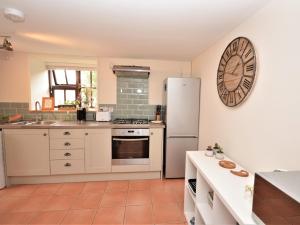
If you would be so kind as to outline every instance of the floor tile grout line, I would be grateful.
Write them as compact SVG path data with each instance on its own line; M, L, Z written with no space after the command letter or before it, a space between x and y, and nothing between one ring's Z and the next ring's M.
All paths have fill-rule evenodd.
M154 210L154 202L153 193L155 193L151 190L155 190L151 184L149 185L149 189L145 189L145 187L142 188L142 190L136 189L138 190L131 190L132 192L141 191L149 191L150 196L151 212L151 216L154 223L154 218L155 215ZM72 208L76 199L78 199L83 193L84 188L85 188L88 183L89 182L85 182L80 191L80 192L73 196L73 202L67 210L63 210L66 211L60 222L62 223L66 217L72 210L76 210ZM123 223L127 222L126 221L126 213L127 207L132 206L137 206L148 205L148 201L147 203L136 204L132 205L128 205L129 192L130 186L130 181L127 181L126 197L125 202L125 207L123 219ZM103 195L108 191L108 185L106 184L104 189L101 189L101 198L100 198L96 208L91 208L94 212L92 223L94 223L95 217L97 213L97 211L99 211L101 207L101 203L103 199ZM174 196L178 194L179 196L180 192L180 185L176 186L175 185L173 186L171 182L168 187L170 187L169 189ZM49 197L50 198L54 196L59 196L55 194L61 189L64 184L60 184L60 187L57 188L55 192L50 195L48 195ZM182 205L182 201L177 198L175 204L176 202L177 209L181 209ZM28 196L20 196L27 199L34 195L34 194L39 187L38 187ZM166 182L164 181L163 180L162 189L158 188L158 191L162 190L166 190ZM60 210L48 210L51 211L62 211ZM59 195L62 196L70 196L68 195ZM81 208L83 209L78 209L78 210L82 210L86 208ZM32 218L31 218L30 222L34 219ZM89 194L91 193L87 193L85 194Z
M94 211L94 214L91 225L95 223L94 222L98 209L94 209L95 213Z
M127 208L127 204L129 192L129 181L128 183L128 187L125 201L125 207L123 219L123 224L125 224L126 220L126 214Z

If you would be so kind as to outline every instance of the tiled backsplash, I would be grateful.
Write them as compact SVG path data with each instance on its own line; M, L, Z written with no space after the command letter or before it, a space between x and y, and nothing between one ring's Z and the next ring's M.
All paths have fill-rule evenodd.
M39 112L29 111L29 104L27 103L18 103L0 102L0 116L6 116L8 115L19 114L23 115L23 119L28 120L33 120L37 117L36 116L40 119L45 120L72 120L76 120L76 113L74 112L46 112Z
M148 105L148 79L129 78L121 77L117 77L117 105L98 105L101 107L105 106L109 107L113 107L114 111L112 114L113 119L118 118L142 118L150 120L154 120L156 109L156 105Z
M138 118L151 120L155 119L156 105L148 105L148 79L127 78L119 77L117 79L117 105L113 104L114 105L106 104L100 104L99 107L113 107L112 119L121 118ZM39 119L48 120L76 120L76 113L74 112L40 112L29 111L29 103L20 103L0 102L0 116L4 116L16 114L22 114L25 120L34 120L37 115Z

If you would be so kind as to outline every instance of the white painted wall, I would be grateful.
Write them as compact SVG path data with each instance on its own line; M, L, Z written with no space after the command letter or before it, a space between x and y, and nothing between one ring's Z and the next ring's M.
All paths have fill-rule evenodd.
M117 80L115 75L112 71L112 65L129 65L146 66L150 66L151 72L149 78L149 103L154 105L158 104L162 104L162 100L163 80L170 76L191 76L191 62L185 61L178 61L156 60L140 59L118 58L98 58L98 71L99 77L98 84L99 90L98 99L101 104L116 104L116 82Z
M300 31L299 27L300 15L300 1L294 0L282 1L276 0L271 2L246 21L224 37L192 61L192 72L194 76L200 76L202 80L200 120L200 148L205 149L207 145L211 145L215 142L220 143L224 148L225 153L245 167L252 171L265 171L280 168L293 170L300 169L300 140L299 136L300 120L300 96L299 92L300 76L299 63L300 41ZM256 49L258 66L256 83L248 99L241 106L234 108L225 107L218 96L216 84L216 74L219 61L224 50L231 40L239 36L248 37L253 43Z
M149 104L162 104L162 92L163 80L169 76L191 76L191 62L185 61L150 60L144 59L110 58L80 57L75 57L56 55L22 53L14 52L12 57L7 60L0 58L0 102L31 102L31 108L35 107L33 103L37 100L41 102L43 96L48 96L48 85L46 67L47 64L68 65L68 64L89 65L98 65L97 73L98 93L98 103L105 104L116 104L116 77L112 71L112 66L115 64L134 65L146 65L151 67L151 74L149 80Z
M5 57L0 57L0 102L29 102L30 96L30 77L29 72L28 55L24 53L18 53L12 52L12 54L8 54L9 59ZM0 52L1 55L4 52Z

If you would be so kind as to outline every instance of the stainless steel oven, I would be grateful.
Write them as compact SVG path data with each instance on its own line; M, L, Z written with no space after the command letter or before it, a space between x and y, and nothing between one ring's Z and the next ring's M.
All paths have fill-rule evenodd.
M149 129L112 129L112 165L145 165L150 164L149 155Z

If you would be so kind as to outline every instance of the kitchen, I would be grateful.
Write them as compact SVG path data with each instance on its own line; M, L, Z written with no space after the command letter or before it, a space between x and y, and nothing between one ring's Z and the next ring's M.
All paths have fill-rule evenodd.
M11 152L12 166L5 169L12 173L16 172L17 176L8 176L10 184L19 184L0 191L0 223L11 223L10 218L16 218L15 223L35 224L47 217L52 224L69 223L76 217L76 223L93 224L113 223L150 224L191 223L193 216L196 224L212 224L206 221L200 222L199 217L206 214L190 214L199 205L189 203L189 192L184 187L186 182L181 179L160 179L163 174L163 151L166 141L164 134L166 124L149 123L138 127L149 129L149 134L142 134L143 143L149 142L149 165L115 165L121 162L116 159L113 171L111 152L112 142L112 129L122 127L132 129L132 125L114 124L107 122L76 122L76 112L72 109L51 111L53 102L44 105L48 110L35 109L35 102L39 101L43 107L42 97L49 97L49 71L59 69L96 71L97 76L96 85L89 88L97 92L88 103L93 112L87 112L86 119L95 119L95 110L112 110L112 120L119 118L133 118L154 121L163 119L164 101L164 81L169 77L201 79L200 106L192 109L200 111L200 120L194 122L198 128L199 138L196 150L203 150L217 142L222 146L226 156L250 173L250 177L259 171L288 170L299 170L297 128L299 124L299 98L297 94L297 53L298 47L299 32L296 30L300 7L296 1L247 1L240 3L234 0L215 3L188 1L185 5L180 1L147 3L143 1L100 3L91 0L91 5L76 0L72 5L60 0L60 8L47 1L42 4L28 0L27 4L16 1L0 1L1 8L15 8L24 13L24 21L15 23L1 15L1 32L13 46L14 52L1 49L0 70L0 114L5 117L21 113L25 121L50 121L56 124L40 124L30 129L18 124L12 129L1 127L11 136L22 136L31 131L22 141L27 147L16 141L3 141L4 150L18 144L24 156ZM243 83L251 89L242 102L235 107L224 104L216 84L218 65L227 46L237 37L247 37L254 46L256 57L256 78ZM124 78L118 78L112 69L114 65L150 67L149 79L139 79L137 86ZM36 173L51 173L51 166L42 159L51 161L53 168L59 168L51 176L27 176L22 163L16 163L15 158L24 159L31 148L34 157L27 166L38 162L43 170ZM75 154L76 174L62 175L60 165L53 165L65 159L57 159L62 152ZM73 199L90 199L93 193L85 194L86 189L95 190L96 206L72 206ZM199 180L206 170L193 159L188 158L190 173L187 178L195 178L195 170ZM37 210L39 215L31 218L30 204L42 206L44 201L49 203L49 210ZM34 142L40 134L45 140L38 143L48 146L43 157ZM229 225L232 218L237 222L244 224L236 212L238 206L229 209ZM223 193L216 192L215 200L227 206L234 197L224 202ZM130 84L136 91L131 100L125 92ZM93 153L99 154L98 145L107 150L108 154L94 157ZM239 63L233 62L232 73L241 73ZM156 119L156 106L162 106L161 119ZM176 115L179 122L187 109L177 105L182 114ZM111 221L104 215L109 212L116 217L118 221ZM34 194L47 190L53 194L39 196ZM213 180L207 181L213 188L220 189ZM129 204L138 196L142 202ZM80 22L82 32L74 33ZM63 137L65 131L70 133L68 141ZM56 200L67 202L53 206ZM248 214L252 212L245 203ZM151 152L151 140L155 146ZM114 201L111 193L117 193ZM65 17L67 8L70 17ZM117 133L114 138L121 137ZM98 27L93 29L92 24Z

